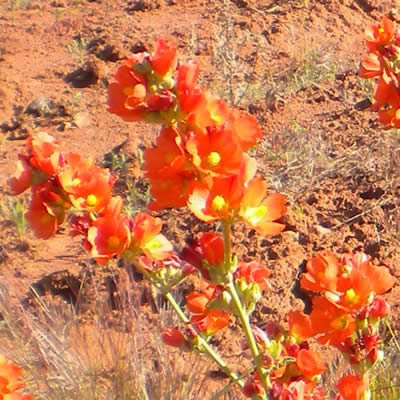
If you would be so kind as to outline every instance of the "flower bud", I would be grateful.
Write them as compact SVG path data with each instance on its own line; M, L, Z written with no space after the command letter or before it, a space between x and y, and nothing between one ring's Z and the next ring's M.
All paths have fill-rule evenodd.
M174 328L166 328L162 333L162 342L166 344L173 347L180 347L185 344L186 340L184 336L178 329Z
M254 395L262 394L264 391L264 390L260 382L256 382L253 380L246 382L246 383L242 389L243 394L247 397L252 397L252 399L255 398Z
M389 314L390 308L390 306L384 299L375 297L372 303L369 308L369 317L376 319L382 318Z

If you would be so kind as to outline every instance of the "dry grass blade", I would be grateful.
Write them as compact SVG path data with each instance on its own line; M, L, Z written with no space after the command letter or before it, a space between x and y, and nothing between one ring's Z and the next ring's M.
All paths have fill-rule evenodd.
M3 284L0 288L0 312L3 318L0 332L2 339L0 351L9 356L23 368L28 389L36 396L37 400L47 399L58 400L133 400L159 400L182 399L193 400L205 397L206 376L205 372L211 368L209 360L195 353L181 353L177 350L164 345L160 338L161 330L167 326L176 326L178 322L174 313L163 304L158 304L159 318L151 323L146 313L138 312L140 293L134 298L126 293L119 292L119 310L109 310L101 305L92 311L94 317L87 320L87 316L79 315L73 305L42 298L36 293L29 307L10 307L10 292ZM226 394L223 398L235 398L230 394Z

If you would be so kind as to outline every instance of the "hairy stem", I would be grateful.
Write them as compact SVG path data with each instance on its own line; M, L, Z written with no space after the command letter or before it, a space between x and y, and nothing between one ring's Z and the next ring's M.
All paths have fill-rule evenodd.
M217 363L220 368L225 374L231 378L232 382L237 383L242 389L244 386L244 382L236 373L231 370L225 362L220 356L209 344L206 340L201 334L202 333L197 332L197 338L199 347L203 350ZM167 292L169 293L164 294L165 297L179 317L185 324L190 324L190 321L183 311L178 303L175 299L171 292ZM159 283L153 281L151 276L147 270L146 271L136 259L133 262L135 266L149 281L149 282L160 290L161 288Z
M231 296L236 308L240 320L253 358L262 383L266 393L268 389L267 377L263 369L263 361L261 355L251 328L249 316L243 305L238 293L232 276L226 287ZM228 220L223 220L223 229L225 249L225 269L230 271L230 265L232 261L231 238L231 222ZM267 394L265 398L267 399Z

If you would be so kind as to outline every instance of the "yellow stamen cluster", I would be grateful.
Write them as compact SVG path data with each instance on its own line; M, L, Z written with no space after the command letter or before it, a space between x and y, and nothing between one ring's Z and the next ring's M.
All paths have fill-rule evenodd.
M209 168L214 168L220 164L221 158L220 154L217 152L212 152L207 156L206 161L206 163Z
M156 250L160 249L162 245L160 241L157 239L153 239L147 243L145 247L151 252L155 250Z
M90 207L94 207L97 203L97 197L95 195L91 194L87 196L87 205Z
M218 114L211 114L211 119L218 124L222 122L223 120L222 116Z
M356 293L352 287L351 289L347 290L344 298L347 305L352 305L358 303L360 299L360 296L356 294Z
M330 325L333 329L338 330L343 330L347 327L348 323L348 322L344 316L340 316L331 322Z
M228 207L228 205L224 198L220 195L216 195L218 196L215 196L211 203L211 207L213 211L217 213L221 213L225 211Z
M351 272L352 271L352 267L350 265L344 264L346 265L342 265L341 268L340 272L343 277L344 277L348 276Z

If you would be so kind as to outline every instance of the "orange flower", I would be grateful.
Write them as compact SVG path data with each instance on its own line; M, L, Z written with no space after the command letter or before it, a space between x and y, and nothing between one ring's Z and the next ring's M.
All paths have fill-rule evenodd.
M151 55L149 61L153 69L158 75L162 76L166 75L168 71L175 69L177 63L176 48L177 50L176 43L172 41L163 39L158 39L157 43L156 48L153 55Z
M240 176L236 175L228 178L214 178L210 186L199 183L194 183L194 188L188 199L188 206L193 213L201 220L207 222L212 222L226 217L232 214L232 210L238 208L241 199L243 195L244 186Z
M87 233L87 239L91 247L91 256L100 264L104 264L113 257L121 255L129 246L130 242L130 234L128 222L128 218L123 215L113 215L111 214L97 219L93 222Z
M157 178L151 178L151 187L150 191L153 201L148 206L149 210L156 211L168 208L178 208L186 206L189 194L192 190L194 183L194 179L193 174L189 171L187 174L183 173L179 173L173 177L156 179Z
M232 130L235 136L239 142L243 150L245 151L256 144L257 140L259 140L263 135L262 131L255 117L251 115L246 115L236 109L231 109L227 117L228 125Z
M311 380L315 376L320 374L326 371L326 366L321 360L319 356L316 352L306 349L300 349L297 355L296 360L296 364L299 370L303 376Z
M344 292L350 288L351 286L354 274L354 279L359 279L358 275L361 274L369 281L372 290L376 294L383 294L392 288L396 280L390 273L389 268L382 266L376 266L372 264L369 256L362 252L357 252L353 254L351 253L344 254L341 261L343 268L346 272L338 283L338 291Z
M3 355L0 355L0 376L2 379L1 394L6 394L14 392L18 390L24 386L24 382L20 380L21 369L15 364L11 361L6 359Z
M244 153L243 162L239 174L225 178L221 178L203 177L203 182L196 181L192 183L191 193L188 197L187 205L196 216L203 221L210 222L233 215L238 209L245 190L245 186L254 175L256 170L256 161Z
M220 310L212 309L213 310L208 310L203 314L193 316L190 322L195 324L195 326L200 330L198 331L203 332L207 335L210 335L229 325L230 321L230 315L226 312Z
M157 140L156 147L148 149L144 153L146 174L151 182L151 194L154 200L148 207L153 210L158 210L169 207L182 207L186 205L188 195L191 189L194 179L194 170L182 148L181 139L177 132L174 128L163 128Z
M187 307L190 312L194 314L202 314L206 312L208 303L210 302L210 296L208 292L199 292L193 291L193 292L186 296L186 301ZM211 291L214 292L214 289Z
M227 119L229 111L229 108L227 104L217 96L213 95L206 91L204 91L199 98L197 102L197 107L191 111L188 117L188 129L194 131L199 130L203 130L207 127L215 126L224 123Z
M310 317L312 328L314 335L318 335L318 341L322 344L326 344L335 345L339 344L352 335L356 328L356 324L355 319L349 312L338 307L333 304L324 297L313 297L313 308Z
M381 20L381 25L374 24L366 28L364 32L366 40L366 43L370 50L373 51L382 49L383 47L391 43L394 38L394 25L392 20L385 16L383 16Z
M330 251L326 251L319 254L315 257L307 261L306 267L307 271L302 277L300 281L301 287L308 290L318 292L327 290L332 291L336 290L337 279L340 269L339 259Z
M14 195L20 194L31 186L37 184L43 184L49 179L53 179L52 175L56 175L65 165L65 156L60 150L60 144L55 138L45 132L40 132L30 136L27 140L27 146L29 151L29 155L19 155L19 160L17 164L17 170L16 175L8 180L11 191Z
M61 186L67 193L73 206L79 210L85 210L89 212L100 212L110 203L112 189L115 179L110 173L108 169L101 168L93 164L92 159L84 160L79 156L71 153L68 157L68 166L57 176Z
M269 288L269 284L267 279L270 275L270 271L262 264L255 261L250 262L246 262L240 261L236 270L233 278L238 279L244 279L248 283L257 283L261 291L265 290L265 289Z
M303 313L299 311L290 311L287 316L289 325L289 332L291 336L295 338L297 342L307 339L315 335L313 330L310 316Z
M108 111L112 113L116 114L126 121L141 121L144 117L144 103L147 96L147 82L145 76L135 70L134 66L143 62L145 58L149 56L147 53L142 53L133 55L129 58L118 68L113 77L114 79L110 84L108 88Z
M335 305L348 311L355 310L359 310L369 302L371 294L382 294L389 290L393 286L395 279L386 267L378 267L373 265L367 255L361 252L344 254L339 261L333 253L326 251L309 260L306 265L307 271L301 279L300 283L302 288L313 291L320 292L325 292L326 299Z
M190 294L186 296L187 306L190 312L194 314L201 314L205 312L208 304L211 300L219 295L221 291L219 286L214 284L210 284L204 281L200 281L200 291L198 292L194 291L190 293Z
M150 179L173 178L181 171L188 168L188 161L182 148L180 135L179 137L177 130L171 127L163 127L159 134L155 147L146 149L144 153L144 158L145 162L144 167L147 175Z
M370 53L361 63L360 76L367 79L375 77L381 75L383 70L383 61L382 56L378 53Z
M390 306L385 300L381 298L375 297L371 303L361 312L359 318L364 318L362 317L376 319L383 318L389 314L390 310Z
M365 377L363 378L358 375L347 375L341 378L340 378L337 384L337 387L341 396L342 396L342 400L362 400L364 394L368 389L369 385L367 380Z
M8 185L10 188L12 195L17 195L22 193L26 190L32 185L34 176L33 168L32 167L28 160L28 157L23 155L19 155L19 159L17 162L17 168L16 172L14 176L8 179Z
M187 262L188 265L199 270L202 276L206 281L210 281L212 277L210 273L213 268L222 266L224 261L224 243L222 238L213 232L205 232L198 241L191 238L187 240L188 246L183 249L180 255L181 259ZM204 261L205 261L209 264L207 265Z
M266 197L267 185L260 177L255 177L249 184L241 201L239 214L247 225L264 235L272 235L280 233L284 229L285 225L273 221L282 217L286 210L284 196L279 193L273 193Z
M226 312L220 310L207 308L211 300L217 297L221 291L218 286L211 284L204 286L200 293L195 291L186 296L187 306L188 310L193 314L190 322L195 324L200 331L204 332L208 335L212 334L226 326L230 323L230 315Z
M116 216L121 214L123 210L123 199L119 196L113 196L110 200L106 207L103 209L100 215L103 216L116 215Z
M145 213L138 213L131 222L130 227L132 243L131 244L130 249L136 252L140 250L148 257L155 260L162 260L171 256L173 248L170 242L166 239L164 235L160 234L162 223L159 218L155 218Z
M234 139L233 132L223 125L213 127L209 127L204 131L200 131L190 132L189 136L186 142L186 149L192 156L192 162L201 172L210 174L213 176L225 177L239 173L241 167L243 162L243 152L238 142Z
M60 166L61 161L60 148L60 144L54 137L50 135L45 132L39 132L32 135L27 139L27 147L31 152L32 156L30 160L31 165L40 170L48 174L55 174L58 170Z
M58 227L65 219L65 210L69 208L70 204L63 199L59 194L53 190L57 189L48 185L36 185L32 187L32 198L26 217L36 236L42 239L47 239L54 235Z
M383 74L379 79L375 88L374 99L374 104L370 107L374 110L378 110L383 106L389 104L395 106L400 103L400 97L397 89L395 84L393 80L384 70Z
M4 396L4 400L34 400L33 396L29 394L13 393L9 393L11 394L5 394Z
M162 226L162 222L160 218L155 218L143 212L136 214L131 224L131 231L133 234L132 240L138 243L138 247L140 247L155 236L160 233Z
M371 294L377 295L382 294L391 289L395 282L395 278L390 273L387 267L380 266L376 266L371 263L370 258L364 253L358 252L354 254L344 254L341 261L342 267L341 266L342 274L338 277L336 292L333 296L328 296L328 299L340 307L349 310L359 310L369 302Z
M199 66L197 60L192 60L188 62L179 66L178 70L177 83L176 87L178 98L179 106L182 111L187 113L191 112L195 112L195 110L201 103L202 99L204 99L204 89L200 87L196 86L196 82L199 72Z
M399 105L395 107L392 106L386 109L380 109L378 112L378 116L379 122L383 125L383 129L389 129L400 128L400 105Z
M363 271L364 275L368 278L372 286L372 289L375 294L383 294L390 290L393 286L397 279L392 275L387 267L381 266L376 266L369 262Z
M209 265L216 267L224 263L224 242L222 237L212 232L205 232L201 237L199 241L200 246L202 251L202 255Z
M233 139L239 143L243 151L247 150L257 142L262 136L262 132L255 117L244 114L236 109L232 109L223 101L219 98L205 91L202 96L197 99L196 108L189 114L188 121L189 130L202 130L220 125L225 124L225 129L232 132Z
M221 289L219 286L212 284L208 284L201 280L201 291L198 292L194 291L186 296L187 308L193 314L190 322L195 324L199 330L199 331L204 332L208 335L212 334L226 326L230 323L230 315L226 312L216 309L209 309L207 308L211 300L219 296Z
M11 361L6 359L4 356L0 355L0 399L9 400L33 400L32 395L19 393L17 391L24 387L25 383L20 379L21 369L15 364Z

